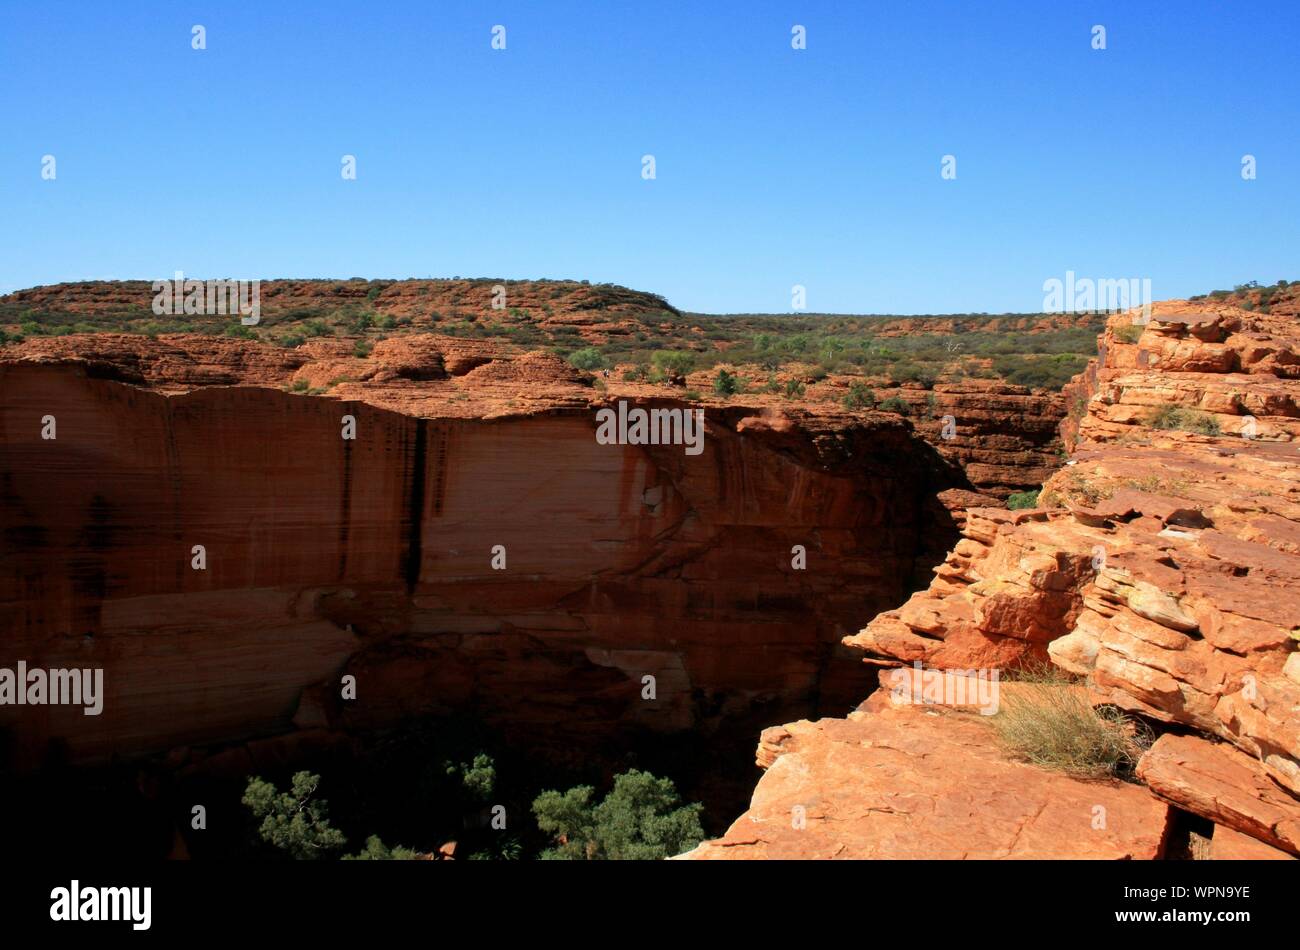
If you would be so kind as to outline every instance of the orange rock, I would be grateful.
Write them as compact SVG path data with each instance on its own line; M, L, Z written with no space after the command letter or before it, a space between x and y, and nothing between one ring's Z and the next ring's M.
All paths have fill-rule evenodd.
M1193 737L1170 735L1161 736L1139 763L1138 776L1156 794L1167 801L1292 854L1300 854L1300 801L1275 785L1254 760L1230 746Z
M735 821L723 837L706 842L682 857L700 860L812 858L850 859L1153 858L1162 856L1170 810L1140 787L1122 782L1086 782L1007 759L980 716L915 706L877 706L873 711L852 713L849 718L787 724L776 758L760 780L748 811Z
M1210 847L1210 859L1215 860L1297 860L1296 856L1269 846L1257 839L1241 833L1230 827L1221 825L1215 827Z

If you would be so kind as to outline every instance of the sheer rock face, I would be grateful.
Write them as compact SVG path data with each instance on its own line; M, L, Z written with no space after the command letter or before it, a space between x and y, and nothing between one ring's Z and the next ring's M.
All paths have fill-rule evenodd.
M839 643L862 612L901 601L950 520L938 499L954 472L898 415L709 405L702 453L688 456L683 446L598 443L596 411L609 400L552 357L504 355L485 344L418 336L382 343L363 361L327 342L287 351L234 340L96 335L37 340L6 348L0 361L0 606L4 667L103 668L105 695L100 717L69 706L0 706L11 765L37 768L51 753L84 762L300 729L304 739L342 728L384 726L414 713L464 711L553 742L625 735L628 729L700 729L852 708L870 676ZM322 396L284 391L299 379L314 387L350 374ZM683 409L683 404L630 393L633 406ZM356 676L356 700L340 696L345 675Z
M1004 668L1046 659L1086 678L1094 701L1113 704L1165 728L1194 731L1198 738L1161 737L1142 767L1154 793L1285 852L1300 853L1291 829L1300 803L1300 435L1300 330L1293 319L1254 314L1228 306L1169 301L1154 306L1149 324L1138 311L1111 317L1095 363L1065 391L1071 417L1062 428L1073 458L1046 481L1036 511L969 509L963 535L926 589L899 608L885 612L843 642L866 652L866 663L886 667L915 663L948 669ZM1233 764L1230 770L1200 766L1211 757ZM803 779L813 789L822 776Z

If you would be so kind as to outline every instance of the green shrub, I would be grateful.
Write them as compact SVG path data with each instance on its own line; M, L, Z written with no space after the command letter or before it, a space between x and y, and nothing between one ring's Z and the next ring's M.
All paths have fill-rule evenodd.
M730 396L736 394L739 390L740 386L736 376L724 369L720 369L713 382L713 389L716 394L722 396Z
M596 347L585 347L575 351L569 355L568 362L579 370L590 371L604 368L606 364L604 357Z
M365 848L359 853L355 855L344 855L342 860L419 860L422 855L411 849L398 846L389 849L378 836L373 835L366 839Z
M878 403L874 391L864 384L859 382L853 382L843 400L844 407L851 410L858 409L874 409Z
M806 388L805 384L801 381L797 379L791 379L786 384L784 394L784 398L789 399L801 398L805 395Z
M673 351L661 350L655 352L652 357L653 366L667 376L685 376L694 368L696 360L693 353L686 351Z
M299 860L307 860L327 857L346 846L346 837L329 823L327 801L313 798L319 784L319 777L305 770L293 774L290 791L281 793L274 785L257 777L250 777L241 802L261 821L257 832L263 841Z
M1136 344L1146 328L1144 325L1131 324L1125 324L1113 329L1113 335L1118 341L1128 344Z
M1008 509L1016 510L1021 509L1031 509L1038 506L1039 497L1041 489L1037 489L1029 491L1011 493L1007 500L1007 505Z
M893 412L903 416L911 416L911 408L908 402L903 400L900 396L896 395L888 398L881 402L878 408L882 411Z
M544 859L583 860L659 860L690 850L704 838L699 819L702 804L682 805L672 780L635 769L615 777L613 790L598 804L592 804L593 787L579 786L562 793L547 790L535 799L532 806L539 828L556 842L556 846L540 855Z
M353 356L360 358L367 358L371 353L373 348L370 342L363 340L359 340L355 342L353 349Z

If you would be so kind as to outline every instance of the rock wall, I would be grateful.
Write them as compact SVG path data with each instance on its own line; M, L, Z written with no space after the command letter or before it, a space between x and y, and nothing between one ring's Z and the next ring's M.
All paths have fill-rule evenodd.
M903 599L952 524L936 496L951 484L952 469L897 416L709 407L703 454L688 457L681 446L606 446L595 441L595 409L608 400L550 357L506 357L481 344L408 337L361 362L324 344L293 352L236 341L98 336L29 341L0 359L0 666L104 669L106 697L100 717L69 706L0 706L8 763L21 771L57 757L85 763L294 730L303 735L389 725L413 714L461 711L556 742L610 735L633 727L672 730L848 710L863 692L866 673L838 642L865 610L881 610ZM344 370L355 374L320 396L283 390ZM341 677L356 676L356 700L341 698ZM794 545L806 548L807 569L792 567ZM345 414L355 419L356 439L342 438ZM655 698L645 698L644 676L655 676ZM194 545L203 545L206 564L194 569ZM505 568L492 567L496 545L504 548Z
M971 509L963 533L929 587L844 640L882 670L884 686L903 664L947 670L1003 670L1046 659L1084 678L1093 703L1115 705L1151 723L1160 735L1137 769L1145 798L1214 821L1214 856L1300 854L1300 480L1300 334L1292 318L1254 313L1221 304L1172 301L1156 305L1148 324L1137 311L1111 317L1095 364L1064 393L1071 410L1062 434L1074 450L1070 461L1046 481L1036 510ZM845 722L796 723L765 732L758 763L769 767L747 811L723 838L690 855L709 858L769 855L959 856L955 840L969 843L964 857L1094 856L1108 848L1115 857L1163 855L1163 811L1110 823L1100 836L1071 813L1043 837L1043 807L1071 792L1073 780L1057 775L1036 793L1021 779L1003 811L989 805L975 830L956 819L972 805L970 784L951 777L985 774L989 757L1003 759L988 730L939 709L891 705L885 689ZM810 815L813 802L820 819L809 836L787 834L795 803ZM847 735L861 761L848 776L832 747ZM875 777L922 769L913 795ZM1000 833L1035 814L1036 846ZM921 768L936 753L945 763L944 775ZM901 825L879 814L907 816Z

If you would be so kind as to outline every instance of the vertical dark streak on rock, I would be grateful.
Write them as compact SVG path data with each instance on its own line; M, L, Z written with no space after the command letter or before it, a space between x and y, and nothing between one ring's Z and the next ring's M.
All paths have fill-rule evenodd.
M339 530L338 578L341 582L346 575L346 571L350 526L352 471L352 439L341 439L343 446L343 473L340 502ZM348 408L355 418L356 410L355 406L349 404Z
M447 469L447 459L449 434L444 428L437 433L438 439L434 457L435 467L432 503L434 516L438 517L442 516Z
M422 529L425 486L425 469L427 462L427 443L426 420L416 418L414 447L410 464L410 473L406 523L407 541L403 570L408 594L413 592L419 577L422 558Z
M182 481L180 459L175 437L173 402L169 397L163 401L166 432L167 479L170 487L172 509L170 516L172 527L172 536L176 546L177 556L175 564L174 590L179 592L185 589L185 572L192 556L190 550L185 547L181 524Z

